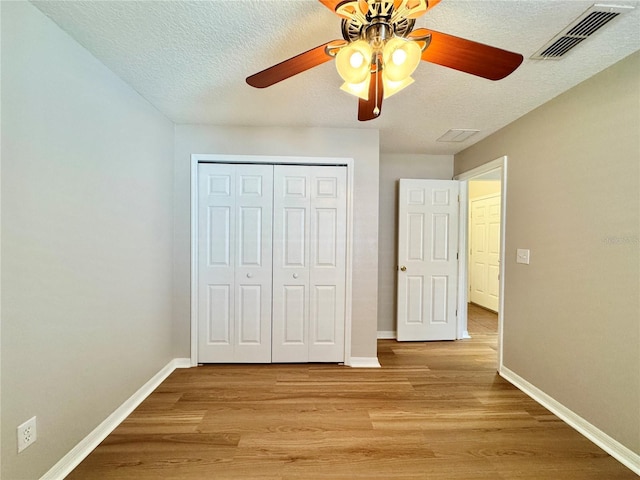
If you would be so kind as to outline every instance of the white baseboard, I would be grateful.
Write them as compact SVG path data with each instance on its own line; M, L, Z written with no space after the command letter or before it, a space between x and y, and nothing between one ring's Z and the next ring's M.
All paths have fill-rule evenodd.
M499 371L500 375L533 399L549 410L569 425L612 456L635 473L640 476L640 456L611 437L548 395L512 371L502 365Z
M347 365L353 368L381 368L377 357L351 357Z
M397 337L396 331L378 331L377 334L377 339L396 339Z
M176 358L172 360L172 361L174 368L174 370L180 368L191 368L193 365L190 358Z
M62 480L74 469L128 416L177 368L188 368L192 365L190 358L174 358L110 415L42 476L40 480Z

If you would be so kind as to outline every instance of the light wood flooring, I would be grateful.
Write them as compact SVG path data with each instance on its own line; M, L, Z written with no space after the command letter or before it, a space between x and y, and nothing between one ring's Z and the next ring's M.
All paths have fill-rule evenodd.
M470 335L474 335L497 334L498 330L498 314L472 303L469 303L467 315L468 317L468 322L467 329Z
M379 479L420 480L579 479L584 480L637 479L636 475L496 374L496 319L471 305L470 340L451 342L405 343L381 339L378 344L381 369L357 369L336 365L224 365L177 370L87 458L71 474L68 479L209 479L222 480Z

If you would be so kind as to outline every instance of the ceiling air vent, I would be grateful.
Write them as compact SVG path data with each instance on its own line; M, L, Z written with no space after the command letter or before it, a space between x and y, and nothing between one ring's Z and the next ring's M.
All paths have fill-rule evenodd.
M591 7L570 24L534 54L531 58L541 60L556 60L561 58L577 45L597 31L609 22L621 14L629 11L634 8L630 6L617 6L596 4Z
M451 129L443 135L436 140L439 142L462 142L466 140L479 132L479 130L471 129Z

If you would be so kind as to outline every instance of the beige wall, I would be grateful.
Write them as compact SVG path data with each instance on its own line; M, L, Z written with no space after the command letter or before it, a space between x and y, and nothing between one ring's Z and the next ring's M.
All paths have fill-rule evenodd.
M508 156L504 330L504 365L636 453L640 455L640 197L640 53L636 53L542 106L455 157L455 172L460 173L504 155ZM531 248L531 265L515 264L515 248Z
M380 191L379 214L380 229L378 237L379 241L378 261L379 265L378 288L378 332L396 332L396 274L397 252L397 212L398 182L399 178L451 179L453 175L453 155L380 154Z
M173 125L137 94L28 2L0 2L2 17L2 230L2 306L2 479L37 479L173 358L171 341ZM36 414L38 441L17 455L16 427Z
M352 200L354 221L353 246L352 357L375 357L377 352L376 339L378 256L378 207L379 143L377 130L355 129L218 127L191 125L178 125L175 130L175 219L174 282L175 336L177 344L176 356L185 357L190 355L190 192L190 154L270 155L275 156L337 157L354 159L354 188Z

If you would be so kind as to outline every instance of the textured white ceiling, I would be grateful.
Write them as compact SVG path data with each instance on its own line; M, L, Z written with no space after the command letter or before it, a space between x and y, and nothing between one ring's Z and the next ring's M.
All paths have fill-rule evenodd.
M444 0L416 22L416 27L426 27L523 54L526 61L510 76L496 83L422 61L414 76L415 84L384 102L380 118L365 123L357 121L357 99L339 90L341 81L331 61L266 89L255 89L244 83L247 76L327 41L341 38L339 18L316 0L104 1L33 1L35 5L175 123L197 123L213 125L339 127L380 129L381 152L398 153L451 154L458 152L640 48L640 0L604 1L599 3L635 6L635 10L614 20L559 61L539 61L528 59L533 53L595 2L579 0ZM442 143L435 140L452 128L477 129L481 132L463 143Z

